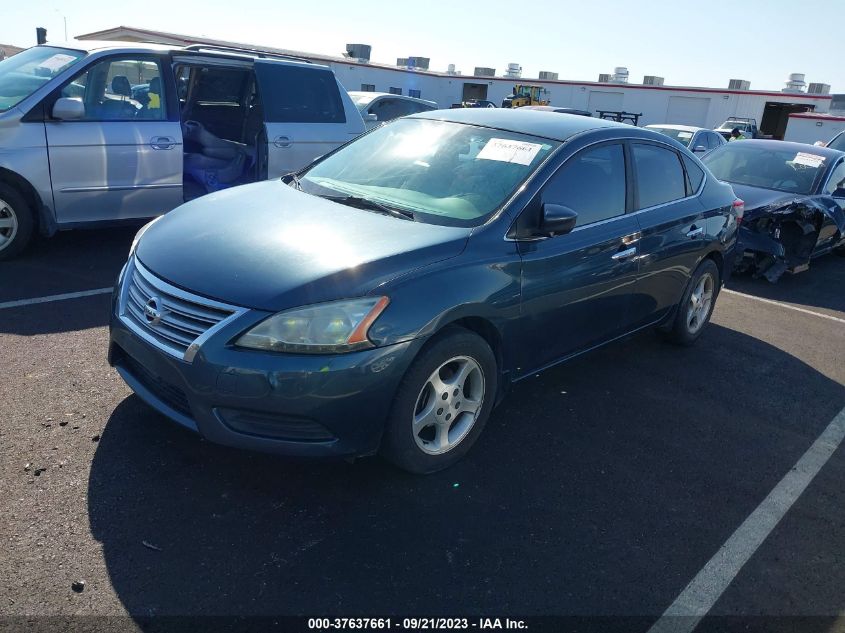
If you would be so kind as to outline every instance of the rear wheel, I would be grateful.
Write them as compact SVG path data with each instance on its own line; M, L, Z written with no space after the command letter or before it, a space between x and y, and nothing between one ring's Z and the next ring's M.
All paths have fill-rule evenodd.
M387 425L381 449L382 455L397 466L411 472L420 474L438 471L455 463L467 453L482 431L494 403L497 385L497 365L492 351L483 338L463 328L450 327L428 346L414 362L399 387Z
M690 283L677 310L673 321L662 331L666 339L676 344L683 345L692 345L700 336L711 316L720 287L720 276L718 268L711 259L705 259L697 268L692 275Z
M4 183L0 183L0 260L6 260L14 257L24 250L31 240L34 232L35 224L31 209L21 194L14 188Z

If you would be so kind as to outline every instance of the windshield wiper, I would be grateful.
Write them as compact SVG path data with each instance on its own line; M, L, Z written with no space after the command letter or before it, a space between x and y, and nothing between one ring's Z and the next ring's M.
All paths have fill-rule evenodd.
M292 183L295 189L301 191L303 190L299 176L295 173L289 173L282 177L283 182L289 185Z
M372 210L396 217L413 221L416 221L416 215L411 211L402 209L386 205L371 199L351 195L339 196L335 196L327 195L322 197L333 202L364 209Z

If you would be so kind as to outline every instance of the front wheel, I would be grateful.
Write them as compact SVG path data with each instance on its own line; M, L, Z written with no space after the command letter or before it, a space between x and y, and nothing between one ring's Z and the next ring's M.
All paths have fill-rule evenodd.
M34 232L35 224L32 211L23 196L15 189L4 183L0 182L0 260L6 260L14 257L24 250L31 240Z
M699 338L711 316L720 287L720 276L718 268L711 259L704 259L694 272L673 320L663 332L664 336L671 342L681 345L692 345Z
M474 333L459 327L450 327L429 344L413 363L398 389L382 442L381 455L404 470L419 474L435 472L454 464L467 453L482 431L495 401L497 385L497 366L494 354L484 339Z

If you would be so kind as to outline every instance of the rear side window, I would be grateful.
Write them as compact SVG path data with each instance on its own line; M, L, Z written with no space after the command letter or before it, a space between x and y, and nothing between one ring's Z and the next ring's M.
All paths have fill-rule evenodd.
M346 120L342 101L334 74L330 71L317 68L302 67L270 62L257 62L255 67L263 102L266 121L273 122L321 123L345 123Z
M638 208L642 209L666 203L686 197L686 189L684 173L678 156L674 151L653 145L632 144L639 200Z
M698 190L704 178L704 172L693 160L686 156L683 156L683 159L687 174L689 189L687 193L691 195Z
M570 159L548 182L541 195L542 201L566 206L572 209L578 214L577 225L581 226L625 214L626 185L624 152L622 145L614 144L585 150Z

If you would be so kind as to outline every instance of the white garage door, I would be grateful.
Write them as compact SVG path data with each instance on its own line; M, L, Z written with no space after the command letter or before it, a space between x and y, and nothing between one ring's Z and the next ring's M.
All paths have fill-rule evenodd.
M624 94L620 92L591 91L589 95L588 104L588 110L595 116L597 110L612 111L623 111L623 106Z
M697 98L689 97L673 96L669 98L669 103L665 123L674 124L681 124L695 126L704 127L705 125L710 104L710 98Z

